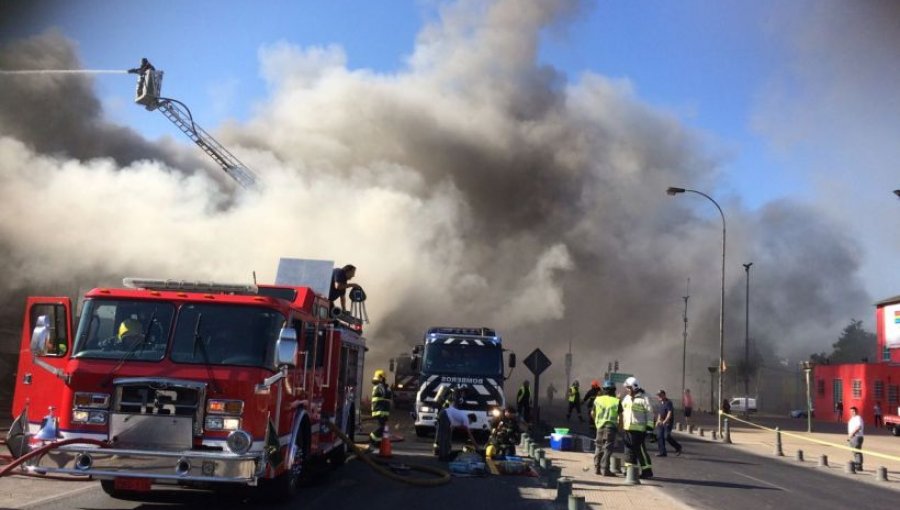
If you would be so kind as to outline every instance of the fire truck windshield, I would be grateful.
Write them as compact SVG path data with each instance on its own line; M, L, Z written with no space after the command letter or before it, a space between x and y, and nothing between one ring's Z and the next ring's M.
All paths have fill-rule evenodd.
M104 300L94 299L85 301L73 351L73 358L86 358L121 359L127 354L132 360L157 361L164 357L169 333L175 309L174 304L162 302L131 300Z
M216 365L234 365L271 367L274 362L274 349L280 330L285 322L284 316L276 310L249 306L206 304L186 304L181 306L175 328L171 358L174 362Z
M440 343L427 343L423 360L423 372L429 374L442 374L465 375L488 377L502 377L502 349L498 346L488 344L484 345L471 344L467 345Z

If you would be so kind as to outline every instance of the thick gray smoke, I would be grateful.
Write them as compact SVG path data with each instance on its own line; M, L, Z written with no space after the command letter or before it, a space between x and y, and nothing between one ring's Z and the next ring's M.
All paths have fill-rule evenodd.
M496 328L520 358L539 346L555 363L548 376L561 387L563 356L571 339L575 358L573 374L584 381L600 377L608 361L619 359L622 370L639 374L647 388L680 383L681 317L686 278L691 278L688 386L707 380L705 367L718 356L721 223L713 206L695 195L665 196L669 185L714 191L720 177L714 151L671 116L642 104L628 83L589 73L569 82L552 67L536 61L541 31L566 19L582 6L576 1L556 0L527 5L520 1L463 2L447 7L438 21L422 30L406 69L391 75L348 69L341 48L301 48L281 43L260 50L261 67L272 91L251 121L216 130L216 136L266 181L261 193L238 194L228 206L217 176L197 171L181 151L148 143L126 127L106 123L88 80L26 84L23 78L3 82L0 103L0 259L9 273L0 284L8 319L18 324L22 293L114 283L125 274L246 281L255 269L263 282L272 280L280 256L326 259L358 265L358 280L368 292L370 369L409 347L432 325L488 325ZM743 262L754 260L755 340L767 359L823 350L851 317L871 313L857 274L861 258L852 239L814 209L784 200L750 214L734 196L718 196L728 220L727 324L729 352L743 352ZM46 34L3 50L0 67L78 64L73 48L57 34ZM516 384L526 373L520 366L513 378Z

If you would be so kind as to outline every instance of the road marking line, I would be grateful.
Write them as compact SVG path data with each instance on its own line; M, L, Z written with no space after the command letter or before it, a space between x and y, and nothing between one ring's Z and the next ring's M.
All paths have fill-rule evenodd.
M735 471L735 474L739 475L758 482L777 488L786 492L792 492L791 490L783 487L761 479L742 473Z

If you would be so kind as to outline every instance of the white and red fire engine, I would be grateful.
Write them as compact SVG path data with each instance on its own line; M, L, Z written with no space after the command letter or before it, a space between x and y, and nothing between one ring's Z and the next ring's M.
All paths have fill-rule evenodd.
M89 475L99 479L107 494L132 496L159 484L216 487L220 484L267 485L276 496L289 497L296 492L299 479L317 462L342 463L348 448L335 434L335 427L352 438L356 428L365 349L360 322L334 320L328 300L308 287L240 285L125 278L124 288L95 288L86 294L76 331L70 298L34 297L27 299L13 408L29 438L46 440L84 438L102 442L102 446L80 444L51 447L31 467L38 472Z

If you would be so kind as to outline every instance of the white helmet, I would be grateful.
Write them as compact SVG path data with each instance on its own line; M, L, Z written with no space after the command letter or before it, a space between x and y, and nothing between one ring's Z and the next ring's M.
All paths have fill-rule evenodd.
M640 388L640 384L638 380L634 377L632 376L633 377L628 377L624 382L624 386L625 386L633 388Z

